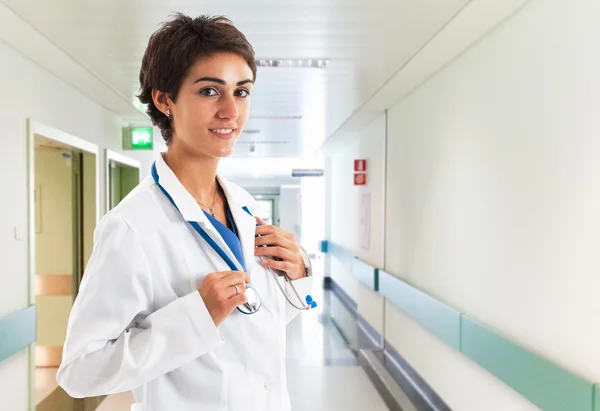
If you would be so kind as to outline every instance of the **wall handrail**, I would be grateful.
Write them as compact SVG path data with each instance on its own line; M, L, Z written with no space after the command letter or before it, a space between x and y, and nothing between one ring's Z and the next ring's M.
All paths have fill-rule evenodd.
M570 371L526 347L515 342L488 326L473 319L466 314L455 309L393 275L369 265L358 258L354 257L360 267L359 273L351 272L361 283L383 296L385 300L406 314L441 340L479 365L534 404L545 411L600 411L600 383L595 383ZM351 252L327 240L322 248L327 252L332 249L340 253L351 254Z

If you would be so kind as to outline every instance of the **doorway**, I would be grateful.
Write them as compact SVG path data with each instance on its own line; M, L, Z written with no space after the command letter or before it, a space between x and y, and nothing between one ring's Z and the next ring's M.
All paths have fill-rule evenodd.
M274 204L275 200L271 198L266 199L261 197L260 199L256 199L256 203L258 208L257 212L259 217L264 220L266 224L271 225L276 225L275 214L275 208Z
M36 405L43 403L58 387L56 380L56 371L62 360L62 349L66 336L68 319L86 265L91 255L93 243L93 233L99 217L98 196L98 147L82 139L35 122L29 122L29 131L29 259L30 303L37 305L37 339L30 353L30 366L32 403Z
M110 150L106 150L105 160L106 176L105 174L106 188L106 208L107 212L118 205L140 182L140 162L134 159Z

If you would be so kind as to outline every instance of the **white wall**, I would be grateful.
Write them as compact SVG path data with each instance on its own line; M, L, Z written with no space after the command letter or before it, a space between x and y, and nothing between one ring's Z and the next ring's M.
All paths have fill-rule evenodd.
M600 151L600 55L598 51L600 4L597 0L536 0L402 102L389 109L386 262L386 269L430 294L490 326L514 340L591 380L600 381L600 327L594 326L600 314L600 261L597 257L600 240L600 163L597 158ZM473 368L470 361L438 347L429 333L409 332L415 327L400 319L389 327L402 335L395 338L399 348L440 393L444 393L452 408L463 410L493 409L466 399L475 391L490 393L486 401L497 409L516 410L533 408L502 392L501 383ZM430 361L434 354L439 361Z
M406 98L388 109L385 256L385 269L448 304L486 324L511 339L590 380L600 381L600 327L594 327L600 314L600 263L597 246L600 242L600 162L597 157L600 152L600 59L596 39L600 38L600 2L593 0L535 0ZM531 410L536 408L465 357L452 350L395 308L388 306L385 325L386 337L449 404L460 411L499 410ZM365 130L341 151L328 153L329 240L360 252L356 221L359 191L350 185L350 159L363 157L379 146ZM354 299L362 300L360 287L348 276L348 268L333 258L330 272ZM377 266L378 256L363 252L362 258ZM375 314L363 301L364 315Z
M0 317L28 306L27 253L26 229L28 220L27 194L27 119L31 118L39 122L77 136L115 151L120 151L122 124L117 117L53 76L0 41L0 88L6 97L0 100L0 142L2 146L0 153L0 175L3 179L3 197L11 201L0 201L0 247L3 265L0 271ZM10 360L0 363L0 375L11 375L1 379L0 392L4 408L14 410L25 410L28 398L27 356L21 353ZM100 204L104 211L104 191L100 190ZM104 173L100 173L100 186L104 187ZM103 153L99 162L104 163ZM133 154L137 158L145 155Z
M325 240L325 215L326 205L324 200L325 180L323 177L305 177L300 179L301 191L301 199L300 203L303 217L302 222L302 245L309 254L315 254L320 252L320 241Z
M301 230L302 224L302 211L300 199L301 189L300 185L287 185L280 188L279 209L280 228L295 235L298 240L302 243L302 234Z
M383 267L384 259L384 188L385 166L385 135L386 119L384 113L361 131L344 149L333 153L327 153L328 158L326 171L327 187L331 189L328 195L330 200L326 215L330 225L328 239L352 252L366 262L375 267ZM361 240L361 202L364 194L370 197L369 217L370 223L368 248L363 248ZM367 186L354 186L354 159L367 159Z
M384 202L386 123L386 115L382 114L360 132L343 147L326 152L325 186L327 191L325 197L327 202L326 213L326 238L374 267L384 267ZM359 314L366 318L376 330L383 333L383 307L381 298L362 284L353 276L351 261L346 259L340 259L328 253L325 272L356 302ZM345 334L353 348L357 348L357 332L355 319L348 314L347 310L333 299L332 304L332 315ZM367 159L367 186L354 186L354 159ZM369 222L364 230L361 225L362 210L361 203L364 195L368 195L370 206L366 208ZM361 239L366 230L369 237L368 246Z

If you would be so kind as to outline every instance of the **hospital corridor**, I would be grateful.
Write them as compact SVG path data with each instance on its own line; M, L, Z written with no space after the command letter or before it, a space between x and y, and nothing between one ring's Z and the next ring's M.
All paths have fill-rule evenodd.
M596 0L0 0L0 180L0 411L600 411L600 2Z

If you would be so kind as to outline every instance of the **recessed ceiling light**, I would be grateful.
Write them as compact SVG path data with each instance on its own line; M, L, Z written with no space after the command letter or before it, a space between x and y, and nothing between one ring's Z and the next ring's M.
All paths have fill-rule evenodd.
M292 68L327 68L330 62L331 61L328 59L265 59L257 59L256 63L258 67L269 67Z

